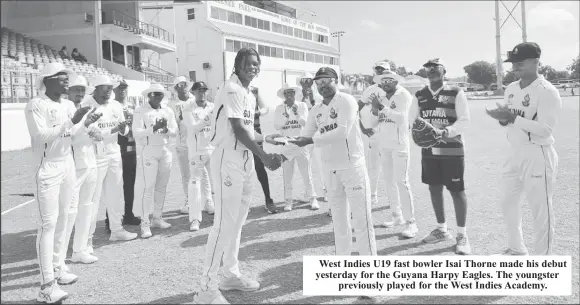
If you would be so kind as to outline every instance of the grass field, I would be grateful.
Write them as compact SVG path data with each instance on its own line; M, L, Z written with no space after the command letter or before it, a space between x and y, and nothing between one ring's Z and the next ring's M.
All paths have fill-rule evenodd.
M65 288L71 295L66 303L191 303L202 268L204 248L212 221L206 213L199 232L188 232L187 216L176 214L183 200L177 165L174 164L164 214L173 227L165 231L153 230L154 237L146 240L140 239L128 242L110 242L104 232L104 209L102 203L96 237L96 253L101 260L93 265L68 264L80 278L76 284ZM326 216L328 204L323 202L320 210L312 211L304 204L292 211L271 215L263 210L263 195L256 179L254 199L242 236L242 242L239 255L243 272L259 280L263 288L253 293L223 293L231 303L309 303L347 304L360 301L353 297L315 297L302 295L302 255L333 255L334 243L330 217ZM518 303L522 304L539 303L579 303L579 153L578 97L566 97L559 124L555 132L560 163L554 202L556 218L555 255L571 255L573 263L572 296L549 297L457 296L425 296L381 297L374 300L381 303ZM466 162L466 176L469 205L468 216L468 231L474 255L487 255L496 253L504 249L506 237L501 214L498 207L499 172L508 146L504 132L499 125L484 114L484 105L494 105L494 100L470 101L472 124L466 135L468 151ZM36 201L2 215L1 286L2 303L33 303L38 291L39 272L34 247L38 222ZM427 187L420 182L420 158L417 148L413 147L410 172L411 185L415 199L416 215L420 232L418 238L407 240L398 239L401 228L390 229L376 228L378 255L454 255L454 241L430 245L421 244L420 238L436 226ZM29 151L2 153L2 212L33 199L32 165L29 161ZM376 225L385 220L389 211L386 206L384 189L381 181L379 187L380 202L373 210L373 220ZM281 205L283 198L282 176L280 170L269 174L273 198ZM531 212L527 206L524 211L524 229L526 244L532 246ZM447 221L451 228L455 228L455 216L450 196L445 194ZM302 182L296 178L295 192L300 195L303 191ZM263 120L263 126L271 125L271 115ZM138 232L138 227L128 227L129 231Z

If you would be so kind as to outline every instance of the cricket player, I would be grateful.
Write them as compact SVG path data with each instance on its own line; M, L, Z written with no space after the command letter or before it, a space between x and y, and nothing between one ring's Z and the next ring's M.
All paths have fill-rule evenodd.
M349 255L353 252L352 239L352 227L356 238L356 248L360 255L376 255L376 244L371 212L370 191L369 181L365 163L364 150L361 133L358 127L358 109L357 102L353 96L338 91L337 86L338 75L332 68L324 67L319 69L314 78L319 92L323 98L323 104L319 107L314 107L311 111L316 112L314 116L310 116L300 138L290 142L302 147L309 144L313 144L322 148L325 161L325 166L330 172L329 196L335 237L335 249L336 255Z
M175 115L175 119L178 125L178 133L175 139L175 150L177 154L177 159L180 169L182 186L185 197L184 205L181 209L182 214L189 214L188 203L188 185L190 181L190 169L188 156L187 133L187 128L182 124L183 118L183 110L186 108L191 108L195 102L195 96L189 92L192 84L185 76L180 76L174 79L173 88L177 95L170 98L167 105L171 108Z
M385 91L378 86L380 85L376 83L363 90L361 101L368 108L364 111L361 111L360 115L361 119L359 125L363 134L368 138L366 140L363 136L363 139L367 147L365 147L367 166L369 176L371 192L371 201L375 206L378 202L378 197L377 192L378 182L382 166L380 159L380 152L379 137L375 136L377 130L368 126L364 126L364 122L367 122L372 119L370 116L372 105L372 100L371 96L376 96L380 98L385 96ZM374 76L381 75L386 71L391 71L390 63L386 61L380 61L373 66ZM389 205L392 203L389 199Z
M75 233L73 245L73 252L71 261L77 263L90 264L98 261L98 257L85 252L89 234L92 216L92 201L96 187L97 181L97 170L94 143L103 140L100 129L93 123L99 119L101 114L95 114L94 111L85 115L80 124L75 125L72 129L72 145L71 150L73 158L75 162L76 174L76 182L74 191L68 214L67 227L65 238L65 250L61 252L61 266L65 267L65 260L73 228L75 228ZM85 92L94 90L94 88L89 87L86 79L82 75L77 75L70 80L68 98L72 101L77 109L81 109L81 102L85 96Z
M122 223L122 215L124 208L124 204L121 200L122 196L123 170L120 149L118 142L118 134L126 135L128 130L122 106L115 100L111 98L113 88L116 84L106 75L98 75L93 79L92 84L95 88L94 92L83 101L84 104L97 108L96 113L102 114L96 123L102 134L103 140L96 142L94 146L97 166L97 184L93 198L93 211L88 243L86 250L89 254L94 254L93 241L101 197L104 199L109 217L111 233L110 241L125 241L135 239L138 235L124 230Z
M499 104L496 110L487 110L488 115L505 127L510 148L506 155L501 186L501 206L508 234L507 248L503 255L528 255L522 234L522 223L521 198L523 192L531 208L535 238L533 250L535 255L551 255L554 238L555 221L552 198L558 169L558 156L554 146L553 132L562 108L562 102L558 90L538 72L541 50L538 44L531 42L516 45L505 62L512 62L512 70L521 78L506 87L503 104Z
M387 196L393 207L392 220L383 224L387 227L406 224L406 227L402 233L403 238L414 238L418 230L415 220L413 198L408 178L409 158L409 126L408 113L412 100L412 95L398 83L405 79L391 70L386 70L381 74L375 76L374 81L387 95L382 98L375 94L371 94L370 99L372 100L371 107L365 107L362 111L371 111L368 127L377 129L373 137L379 140L375 142L379 149L379 155L385 180Z
M291 211L293 207L293 203L292 192L293 188L292 183L295 164L297 165L302 177L310 204L311 209L315 210L319 209L319 205L317 201L312 179L310 151L306 147L302 148L292 145L288 145L283 148L283 153L289 160L282 164L284 180L284 194L286 203L284 209L286 211ZM282 98L284 102L275 108L274 128L280 132L283 136L292 137L300 136L301 131L306 123L308 115L308 109L306 103L296 103L296 95L300 93L300 88L296 87L290 87L286 83L277 92L278 97Z
M257 51L251 48L242 48L237 53L234 63L234 73L218 91L215 101L215 110L212 119L212 133L211 144L216 148L211 158L212 179L214 183L216 208L213 225L211 229L205 251L205 264L200 285L200 291L194 295L193 302L199 304L229 304L219 290L232 290L253 291L259 289L260 283L241 274L239 268L238 254L242 227L246 219L252 195L252 177L254 173L253 154L257 154L266 166L272 170L280 167L282 158L273 154L266 154L254 140L253 124L256 101L249 88L250 82L258 75L261 61ZM218 271L223 258L224 267L223 280L219 282Z
M206 97L208 89L207 85L203 82L195 82L191 88L195 96L195 104L189 106L183 109L182 116L182 123L184 128L187 128L187 146L189 154L189 165L190 179L188 187L188 200L190 231L197 231L202 220L202 208L212 216L215 210L212 195L211 185L208 178L205 182L202 178L208 174L210 157L213 151L213 147L210 143L211 138L211 118L214 108L214 104L207 101Z
M169 146L169 137L177 136L178 128L173 111L168 107L162 104L165 94L165 88L159 84L153 84L141 94L149 100L142 106L138 107L135 111L132 129L138 144L138 162L136 190L140 195L141 201L136 207L137 213L141 215L141 238L147 238L152 237L151 226L164 229L172 226L161 218L165 200L167 185L170 177L172 161L172 153ZM149 219L153 209L153 218Z
M89 107L82 107L76 110L74 105L71 101L61 98L69 89L69 77L74 77L75 73L67 69L60 63L49 63L41 71L37 81L39 95L31 100L25 107L25 117L31 141L33 161L38 167L35 176L36 190L35 195L39 210L40 222L36 243L36 249L38 257L40 273L40 291L37 297L37 301L47 303L54 303L62 301L68 297L68 293L64 292L59 286L73 283L78 279L76 275L69 273L61 266L60 253L66 250L65 238L69 209L73 196L76 178L75 173L75 166L71 151L71 128L82 120L89 110Z
M423 66L427 71L429 84L415 93L409 112L409 120L412 124L418 116L435 126L435 132L444 140L432 148L422 148L422 183L429 185L431 199L438 225L439 226L422 240L426 243L436 243L452 239L452 235L448 231L445 217L443 195L443 185L447 188L453 200L454 204L457 224L456 253L463 255L469 254L471 250L466 231L467 205L467 198L465 193L464 174L465 163L464 159L465 151L463 134L469 125L470 119L466 96L461 88L445 84L443 80L446 72L445 66L439 58L428 60Z

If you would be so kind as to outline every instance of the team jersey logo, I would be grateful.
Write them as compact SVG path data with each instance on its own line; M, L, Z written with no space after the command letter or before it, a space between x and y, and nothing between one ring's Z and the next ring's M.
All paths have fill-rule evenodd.
M231 178L229 175L225 177L224 181L224 185L228 187L230 187L232 185Z
M145 159L144 163L146 167L147 166L151 166L151 161L149 159Z
M334 108L332 108L331 107L329 116L332 120L333 119L337 118L337 114Z
M189 162L191 163L190 164L193 166L195 165L195 161L193 160Z
M522 105L526 107L528 107L530 104L530 99L529 94L526 94L523 101L522 100Z
M392 101L390 105L391 110L392 109L395 109L396 107L395 101Z
M514 94L510 94L508 97L507 105L512 105L513 97L514 99Z
M317 125L318 123L319 125L321 120L322 114L322 113L318 113L315 118L316 118Z

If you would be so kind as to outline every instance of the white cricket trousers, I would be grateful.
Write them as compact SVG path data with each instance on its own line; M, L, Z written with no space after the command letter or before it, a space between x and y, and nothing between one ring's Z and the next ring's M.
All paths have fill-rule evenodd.
M141 148L141 152L138 157L137 164L137 182L135 187L136 199L140 201L136 206L139 209L136 214L142 216L141 226L150 226L150 216L153 211L153 218L161 218L165 201L167 187L170 176L172 163L172 154L170 150L167 146L161 146L145 145Z
M184 194L186 198L185 202L188 202L188 187L190 180L190 176L191 170L189 164L189 157L188 148L183 146L176 146L175 148L177 156L177 160L179 165L181 177L182 187Z
M224 272L224 277L240 277L238 256L242 227L246 219L252 197L253 186L254 164L253 154L248 150L232 150L216 149L212 155L210 163L213 183L215 191L215 208L214 223L210 231L205 251L205 263L200 285L202 290L217 290L219 281L218 276L218 271L223 258Z
M501 206L507 230L509 248L519 252L527 252L522 233L522 207L521 198L523 193L531 207L535 239L534 248L534 255L551 255L554 235L555 223L552 200L554 185L556 181L558 162L558 156L555 149L552 145L543 146L532 144L512 149L503 167L504 169L501 186Z
M379 177L381 172L382 164L380 154L381 149L379 144L378 135L374 135L369 138L365 136L368 140L368 146L366 150L366 154L367 168L370 182L370 186L371 198L376 199L378 194L378 185Z
M67 216L73 195L75 183L75 165L71 154L62 158L41 159L35 178L36 186L36 200L39 208L40 224L37 236L36 247L41 278L41 285L46 284L55 279L55 269L59 269L61 266L60 256L62 252L66 252L65 236L68 217Z
M409 152L387 149L381 149L379 154L385 181L385 186L388 200L393 209L393 215L403 215L406 221L415 222L414 206L413 199L408 177L409 159Z
M335 241L335 254L339 256L342 255L350 255L354 251L358 251L360 255L376 255L376 243L372 217L369 180L366 168L363 164L349 169L341 170L330 170L330 177L329 200L331 208L333 226ZM356 244L353 248L352 241L352 228L354 228L354 233L356 240Z
M302 177L306 192L306 195L309 199L316 198L316 193L314 187L312 176L311 160L311 156L307 148L300 148L298 149L292 149L291 156L287 161L282 164L284 184L284 195L286 200L292 200L293 185L292 182L294 174L295 165L297 165Z
M123 229L122 222L122 216L124 212L123 189L123 175L121 154L120 151L111 154L97 155L96 161L97 167L97 181L92 203L92 217L88 241L88 245L92 246L92 240L95 232L98 214L101 198L104 199L109 219L110 231L115 232Z
M330 171L326 170L322 156L321 148L317 148L312 144L307 146L306 146L308 150L311 157L311 164L315 163L318 171L320 175L322 182L322 188L325 196L327 196L327 190L329 185L330 175Z
M188 189L189 220L190 224L193 220L202 221L202 211L205 205L212 201L212 191L210 182L208 178L208 171L211 172L210 167L210 153L202 153L190 157L189 166L190 166L189 170L191 174Z
M62 265L65 263L66 256L72 232L74 226L75 232L73 242L73 252L84 252L87 245L92 217L93 198L97 183L97 168L85 168L76 170L76 183L71 203L68 212L68 216L65 240L65 247L61 254L60 260Z

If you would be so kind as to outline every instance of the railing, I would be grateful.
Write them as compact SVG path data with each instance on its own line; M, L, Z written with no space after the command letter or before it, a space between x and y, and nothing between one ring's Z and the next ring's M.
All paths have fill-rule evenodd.
M146 71L142 71L145 76L145 81L147 81L151 83L158 83L162 85L168 90L172 87L174 78L174 76L154 72Z
M155 72L163 73L171 76L175 76L174 74L155 65L151 64L147 62L141 62L141 66L143 69L143 67L149 70L151 70Z
M121 27L127 30L131 31L136 34L143 34L165 41L170 43L175 44L174 36L175 35L155 25L143 22L136 19L119 11L113 10L111 15L104 12L102 13L103 24L113 24L117 26Z
M2 70L1 95L1 103L27 103L29 100L38 95L38 92L36 86L36 80L39 74L35 73L9 70Z

